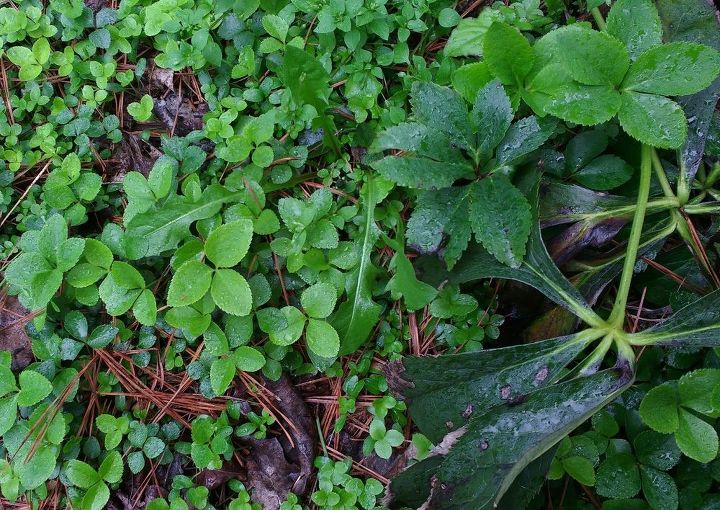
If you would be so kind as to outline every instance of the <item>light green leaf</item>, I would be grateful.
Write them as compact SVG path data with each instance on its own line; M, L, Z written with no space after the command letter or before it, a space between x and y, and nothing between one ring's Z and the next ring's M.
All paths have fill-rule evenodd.
M222 395L227 390L235 375L236 369L234 361L229 358L219 358L212 362L210 369L210 381L213 392L217 395Z
M247 253L252 240L253 230L253 224L251 220L247 219L241 219L222 225L211 232L205 243L205 252L209 260L214 263L217 267L232 267L239 263Z
M468 102L473 103L479 90L489 82L491 81L493 77L488 68L486 63L482 62L473 62L457 68L452 76L452 84L455 90L459 92Z
M340 346L340 341L337 331L327 322L323 320L309 319L306 332L306 340L309 349L319 356L326 358L332 358L338 355Z
M645 423L654 430L661 433L671 433L676 431L679 426L677 393L674 387L669 384L663 384L651 389L642 400L639 410L640 415Z
M460 21L451 34L445 46L444 51L445 55L452 57L465 56L481 56L483 49L483 42L487 31L494 22L503 19L502 13L494 9L483 9L477 18L465 18Z
M592 126L606 122L617 114L622 104L621 96L612 85L583 85L576 82L572 82L547 91L552 94L543 103L543 111L567 121L587 126Z
M618 0L614 4L607 16L607 32L624 43L633 61L641 54L652 47L662 44L662 27L658 12L651 0Z
M337 294L335 289L331 284L319 282L305 289L301 296L301 303L307 315L314 318L323 319L330 315L334 309L337 298Z
M680 449L684 454L692 459L702 463L708 463L715 459L718 453L718 436L713 426L688 411L681 409L679 413L679 425L675 434L676 441Z
M535 57L529 42L517 29L505 23L495 22L488 30L484 39L483 54L485 62L493 75L506 85L521 85L533 66Z
M69 480L76 486L82 488L88 488L100 481L101 479L97 471L88 464L78 460L70 460L67 464L65 473Z
M218 269L212 278L211 295L215 303L219 308L227 313L238 316L244 316L249 314L252 308L252 292L245 278L236 271L229 269Z
M666 98L655 95L627 91L622 94L622 105L618 114L619 121L625 131L634 138L643 143L654 147L671 149L680 147L687 138L687 122L681 107L676 103Z
M391 293L392 299L398 299L402 295L407 309L411 311L421 309L432 301L437 294L437 290L432 286L418 280L412 264L403 253L398 252L392 258L389 267L396 272L388 282L386 287Z
M266 362L265 357L259 350L249 346L240 346L233 352L233 359L237 369L247 372L255 372L263 368Z
M140 324L147 326L152 326L155 324L157 317L157 303L154 295L150 289L144 289L138 297L132 307L133 313Z
M670 96L680 96L694 94L708 87L720 72L720 53L714 49L704 45L683 41L676 41L651 48L638 57L637 61L631 65L622 85L625 89L640 92Z
M277 324L283 328L274 328L268 332L270 340L275 344L285 346L290 345L297 341L301 336L306 322L306 318L300 310L292 306L286 306L280 310L285 319L284 324Z
M43 375L33 370L27 369L20 373L18 380L20 390L18 394L17 402L18 406L31 406L39 402L49 395L52 391L52 384Z
M167 302L169 306L178 307L189 305L196 302L201 299L210 288L212 277L212 271L208 266L197 260L193 259L187 261L181 266L173 276L168 291Z
M578 25L570 25L558 29L552 32L552 42L554 43L556 55L572 78L585 85L620 85L629 67L629 55L623 43L606 33L597 31Z

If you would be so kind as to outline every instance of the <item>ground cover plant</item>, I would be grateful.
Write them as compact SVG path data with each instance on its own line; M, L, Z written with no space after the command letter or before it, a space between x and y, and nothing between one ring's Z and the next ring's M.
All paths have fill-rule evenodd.
M704 0L518 0L514 1L358 0L23 0L0 5L0 237L3 259L0 322L0 506L10 508L194 510L506 509L709 510L720 506L719 440L720 394L720 190L720 12Z

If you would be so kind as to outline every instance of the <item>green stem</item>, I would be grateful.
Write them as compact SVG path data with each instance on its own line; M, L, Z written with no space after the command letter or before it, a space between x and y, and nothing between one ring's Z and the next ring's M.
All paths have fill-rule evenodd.
M666 197L671 198L676 198L673 192L663 167L656 150L652 147L652 164L657 178L660 183L664 193Z
M591 13L600 31L606 31L607 26L605 21L600 11L599 12L599 8L596 7L591 10Z
M652 148L642 144L641 153L640 178L637 203L627 247L625 259L617 296L608 322L612 326L620 330L623 328L626 306L641 238L644 220L648 201L650 184L652 172Z

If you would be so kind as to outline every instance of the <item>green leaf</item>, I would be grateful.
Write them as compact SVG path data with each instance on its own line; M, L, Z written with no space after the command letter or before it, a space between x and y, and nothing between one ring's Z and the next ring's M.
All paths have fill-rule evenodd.
M38 273L32 278L30 289L34 308L44 308L56 294L62 283L63 275L61 271L57 270L51 270Z
M216 323L212 322L204 333L205 351L212 356L221 356L227 354L229 351L229 347L228 340L225 334L222 330Z
M440 162L429 159L409 156L404 157L396 156L389 156L374 162L370 165L387 179L400 185L418 189L438 189L447 187L453 184L458 178L471 176L472 168L469 164Z
M525 254L525 249L532 225L532 216L529 204L524 195L502 174L495 174L479 181L475 186L471 201L470 218L472 229L478 241L501 262L515 268L519 267Z
M154 295L150 289L144 289L138 297L132 308L134 316L140 324L147 326L153 326L157 319L157 303Z
M657 0L653 3L657 6L663 24L665 37L669 41L683 40L708 45L720 51L720 26L714 6L701 0ZM705 143L710 123L720 91L720 80L716 79L712 85L703 91L691 96L678 98L678 101L683 108L688 119L693 119L686 143L682 146L680 160L681 171L686 187L692 181L703 158Z
M89 336L86 341L89 346L97 349L105 347L113 341L119 332L119 329L109 324L104 324L95 328Z
M633 169L625 161L618 157L610 154L605 154L595 159L576 173L573 176L577 182L589 188L596 190L609 190L617 187L628 181L633 176Z
M622 104L621 96L612 85L583 85L576 82L572 82L547 91L552 94L543 106L544 112L554 115L566 121L588 126L592 126L606 122L617 114Z
M82 510L102 510L109 500L110 494L109 489L105 483L99 482L88 489L82 500Z
M12 428L17 418L17 401L18 397L17 394L13 394L0 399L0 436L2 436Z
M296 104L301 105L305 104L313 106L319 114L324 113L331 90L329 86L330 76L317 59L313 57L303 50L292 46L286 46L284 62L279 69L278 76L284 85L289 89Z
M501 84L495 80L481 88L476 96L471 114L471 118L480 137L477 146L478 152L484 157L489 158L505 136L511 124L514 115L510 100Z
M420 431L435 443L440 442L444 435L468 424L469 420L493 407L501 405L520 395L525 395L554 382L567 364L588 345L593 336L583 333L528 344L431 358L427 357L405 357L400 365L393 366L389 383L409 401L409 408ZM443 374L439 380L436 374Z
M49 395L52 391L52 384L43 375L33 370L27 369L20 373L18 380L19 390L17 401L18 406L31 406L39 402Z
M591 461L584 457L578 456L570 456L562 460L562 465L566 472L573 478L580 483L587 486L592 486L596 484L596 479L594 467Z
M633 456L628 453L620 453L613 455L608 455L607 459L601 464L597 471L597 479L595 489L599 495L610 498L631 498L637 494L641 488L640 472Z
M415 273L415 269L404 253L398 252L393 257L390 262L389 268L395 272L394 276L387 283L386 289L390 291L393 299L396 300L402 295L407 309L411 311L417 310L423 308L433 300L437 294L437 290L432 286L418 280Z
M231 192L219 185L210 185L204 190L200 199L196 202L185 196L172 195L159 209L145 212L136 215L128 222L125 242L127 246L132 248L129 252L129 258L134 259L158 255L165 251L175 249L182 240L189 236L189 227L195 221L211 217L217 213L224 203L236 199L238 195Z
M483 49L483 42L487 31L495 21L502 20L503 16L499 11L492 9L483 9L477 18L465 18L460 21L451 34L445 46L444 51L445 55L450 57L467 56L481 56Z
M666 98L655 95L627 91L622 94L622 105L618 114L619 121L623 128L630 136L647 145L660 148L679 148L687 138L687 124L684 113L678 104Z
M124 466L122 457L120 453L116 451L111 451L102 462L98 470L98 474L102 479L111 484L119 482L122 478Z
M708 415L712 414L716 410L708 396L711 395L720 384L720 369L698 369L683 375L678 382L678 393L680 402L683 406L694 410L700 413Z
M316 354L324 358L332 358L338 355L340 347L340 340L337 332L327 321L309 318L306 333L306 337L308 348Z
M585 85L619 85L622 81L630 64L628 52L622 43L606 33L597 31L578 25L572 25L559 28L552 32L552 41L559 60L573 79Z
M168 291L167 302L169 306L177 307L189 305L200 300L210 288L212 277L212 271L208 266L197 260L191 259L182 264L173 276Z
M252 292L245 278L236 271L231 269L218 269L212 278L211 295L215 303L219 308L227 313L238 316L246 316L252 311Z
M4 367L0 367L0 397L3 397L9 393L17 390L16 382L15 381L15 377L10 368Z
M702 463L707 463L715 459L718 453L718 436L713 426L686 410L680 409L679 414L679 425L675 434L675 438L678 446L683 453L692 459Z
M359 263L346 279L347 300L340 305L330 321L334 328L343 339L340 354L344 355L355 351L364 343L379 319L382 306L373 300L373 286L377 270L371 259L372 252L377 239L377 233L374 218L376 203L376 192L373 178L369 176L364 188L364 217L362 235L360 242L356 247L358 253Z
M453 143L464 148L471 147L472 134L469 128L467 107L463 98L452 89L432 83L416 81L412 84L411 95L412 112L417 121L427 126L430 131L435 131L447 135Z
M661 434L652 430L645 430L636 435L633 441L633 445L637 458L640 463L654 468L659 470L666 471L677 465L682 455L677 446L673 435L667 434Z
M263 368L266 364L265 355L257 349L247 346L240 346L233 352L233 358L236 368L245 372L255 372Z
M120 288L128 290L135 289L141 289L145 287L145 280L139 271L129 264L121 261L115 261L112 265L111 273L114 281Z
M452 76L452 82L453 88L461 94L465 100L471 103L474 102L479 90L492 80L492 76L487 66L484 62L474 62L462 66L455 70Z
M253 224L251 220L247 219L241 219L220 226L211 232L206 241L204 249L208 259L217 267L231 267L237 265L244 258L248 251L252 240L253 230Z
M618 0L609 11L607 18L607 32L624 43L633 61L641 54L647 50L662 43L662 27L658 12L651 0Z
M280 311L285 321L281 323L274 321L273 328L267 331L271 342L283 346L291 345L299 339L302 334L305 324L306 318L300 310L292 306L285 306ZM265 330L261 322L261 329Z
M443 448L434 455L414 465L393 479L390 489L394 504L416 507L426 497L427 508L440 508L451 510L472 508L489 509L498 504L518 474L528 465L596 411L609 402L633 382L630 368L617 368L578 378L529 393L517 404L499 406L488 409L474 409L479 414L472 418L467 425L447 435L443 441ZM412 503L399 495L412 495ZM477 387L476 392L483 392L485 388Z
M640 470L642 484L643 494L648 503L653 510L677 510L679 502L679 496L677 486L672 476L668 474L650 467L641 465Z
M483 52L484 60L493 75L506 85L522 85L525 78L533 67L535 57L529 42L518 29L501 22L495 22L488 30L484 39Z
M262 17L262 24L268 34L278 39L284 43L286 38L289 27L287 22L279 16L269 14Z
M523 157L540 147L553 133L557 124L555 120L547 118L541 119L534 116L530 116L524 118L510 126L505 136L498 146L496 156L498 165L510 165L518 163Z
M671 385L666 383L651 389L643 399L640 405L639 411L642 418L645 423L654 430L661 433L671 433L676 431L679 427L677 394L675 388Z
M682 41L677 41L654 47L643 53L630 68L622 85L625 89L640 92L670 96L680 96L694 94L708 87L720 72L720 52L701 44Z
M210 368L210 381L213 392L217 395L223 395L230 385L236 373L236 367L234 361L229 358L220 358L213 361Z
M332 285L320 282L313 285L305 289L301 296L301 304L307 315L313 318L319 319L323 319L327 317L331 314L335 307L337 296L336 290Z
M101 479L98 473L87 463L77 460L70 460L67 464L65 474L72 484L81 488L88 488L100 481Z

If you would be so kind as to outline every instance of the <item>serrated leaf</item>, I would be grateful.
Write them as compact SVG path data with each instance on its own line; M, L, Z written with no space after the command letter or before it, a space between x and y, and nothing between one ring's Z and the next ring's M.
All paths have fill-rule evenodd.
M551 94L543 104L544 111L566 121L588 126L592 126L606 122L617 114L622 104L621 96L612 85L583 85L574 81L546 91Z
M574 80L586 85L619 85L627 72L630 63L628 52L622 42L604 32L600 32L578 25L573 25L560 28L552 32L552 42L555 47L554 50L567 71Z
M471 175L472 167L465 163L452 163L435 161L428 158L388 156L380 160L374 162L370 165L387 179L399 185L419 189L438 189L445 188L453 184L457 179Z
M553 133L557 124L556 120L551 118L540 118L533 116L528 116L511 125L497 148L496 157L498 165L510 165L518 162L525 156L541 146Z
M490 157L495 149L504 138L511 124L514 115L510 100L500 82L494 80L483 87L477 94L471 114L471 118L479 135L477 150L484 157Z
M720 52L701 44L682 41L677 41L653 47L641 54L631 66L622 84L623 88L634 91L669 96L680 96L694 94L708 87L720 72Z
M471 147L472 134L469 128L467 107L463 98L456 92L450 88L427 82L414 82L411 91L411 99L412 111L417 121L425 125L431 131L435 131L447 135L455 145L465 148Z
M607 32L624 43L632 60L636 59L641 54L652 47L662 44L662 27L658 12L651 0L618 0L609 11L607 18Z
M253 224L251 220L247 219L240 219L220 226L211 232L206 241L204 246L204 250L209 260L217 267L231 267L237 265L247 253L251 243L253 234Z
M675 436L678 446L683 453L690 458L702 463L706 463L710 462L716 458L718 453L718 436L713 426L688 411L681 409L679 412L679 424Z
M529 42L518 29L501 22L495 22L490 26L484 38L483 51L484 60L493 75L506 85L521 85L533 66L535 57Z
M651 389L642 400L639 410L640 415L645 423L654 430L661 433L671 433L676 431L679 425L678 416L678 406L677 393L675 389L672 385L666 383Z
M310 318L308 321L306 332L306 337L308 348L317 355L324 358L332 358L338 355L340 347L340 340L337 332L327 321Z
M213 300L218 307L227 313L238 316L244 316L249 314L252 309L252 293L250 287L245 278L236 271L231 269L218 269L212 279L212 283L210 289Z
M452 57L465 56L481 56L483 49L483 42L487 31L494 22L502 19L500 12L493 9L483 9L480 13L477 18L466 18L462 19L452 32L445 46L444 51L445 55Z
M495 174L481 180L475 184L471 197L470 220L471 226L477 240L482 243L485 248L501 262L515 268L519 267L525 254L525 249L532 225L532 216L529 203L523 194L502 174Z
M622 95L622 105L618 113L618 118L624 130L631 136L642 143L659 148L678 148L685 142L687 135L687 124L684 113L679 105L669 99L660 96L629 91L625 91Z
M219 358L212 362L210 369L210 381L213 392L217 395L222 395L227 390L235 375L236 369L234 361L228 358Z
M189 305L194 303L200 300L210 288L212 277L212 269L198 260L192 259L181 265L173 276L168 289L167 303L171 306L178 307Z

